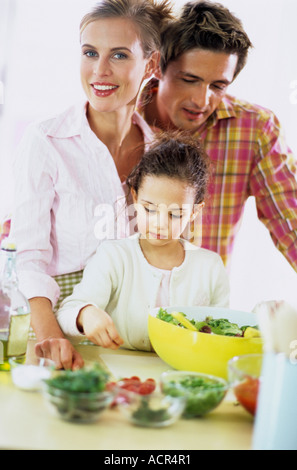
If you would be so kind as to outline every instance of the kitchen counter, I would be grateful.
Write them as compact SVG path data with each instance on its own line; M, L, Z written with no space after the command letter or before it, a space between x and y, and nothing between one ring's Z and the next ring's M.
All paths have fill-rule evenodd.
M244 450L251 449L253 426L253 418L240 406L235 404L233 395L229 392L218 408L202 418L188 419L181 419L169 427L156 429L138 427L129 423L117 408L109 409L104 412L96 423L88 424L79 424L66 422L51 414L41 393L18 390L12 382L10 372L0 372L0 398L1 402L0 423L0 449L53 450L159 450ZM120 350L114 351L87 345L76 346L86 361L98 361L105 365L115 378L137 375L143 380L149 377L157 379L163 371L170 369L156 354L136 351ZM28 347L28 355L34 354L34 342L30 341Z

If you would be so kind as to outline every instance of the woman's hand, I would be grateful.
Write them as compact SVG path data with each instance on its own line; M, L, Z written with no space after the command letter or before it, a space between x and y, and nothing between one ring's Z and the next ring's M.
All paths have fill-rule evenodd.
M116 349L123 344L123 340L119 335L109 314L95 306L89 305L80 310L77 320L77 325L80 331L82 331L90 341L104 348Z
M75 349L69 340L66 339L60 327L52 310L52 306L49 299L41 297L38 297L30 299L31 315L31 325L35 333L37 340L35 347L35 354L40 357L45 357L55 361L57 369L70 369L74 370L83 367L84 362L80 354Z
M77 370L84 366L84 362L80 354L78 353L70 342L70 341L64 338L47 338L40 342L35 345L35 354L40 357L48 358L54 361L56 365L57 369L68 369Z

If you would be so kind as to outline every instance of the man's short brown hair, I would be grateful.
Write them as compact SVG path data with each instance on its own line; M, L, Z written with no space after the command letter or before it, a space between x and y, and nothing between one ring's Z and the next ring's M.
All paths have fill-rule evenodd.
M238 55L238 61L233 79L237 76L244 66L247 59L248 51L252 44L245 31L240 20L233 15L228 9L221 4L198 0L198 1L189 2L185 4L178 19L170 23L163 33L162 38L161 61L161 72L165 72L169 63L177 59L181 55L191 49L196 48Z

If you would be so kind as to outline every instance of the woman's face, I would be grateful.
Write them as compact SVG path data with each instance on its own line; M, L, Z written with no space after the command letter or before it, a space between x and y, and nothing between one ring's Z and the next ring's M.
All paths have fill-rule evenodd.
M146 77L146 72L150 71L151 59L145 59L137 27L131 20L123 18L106 18L90 22L81 34L81 81L89 103L94 110L100 112L112 112L130 104L134 105L143 79L150 77L150 72Z

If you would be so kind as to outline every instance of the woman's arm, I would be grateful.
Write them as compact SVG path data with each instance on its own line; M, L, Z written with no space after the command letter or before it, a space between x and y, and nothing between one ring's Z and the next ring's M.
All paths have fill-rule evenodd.
M37 355L53 359L60 368L74 368L83 366L83 361L71 344L63 335L51 307L58 299L60 292L58 284L47 272L48 268L53 256L53 247L51 243L51 236L52 224L51 213L55 196L54 182L57 171L53 156L55 149L51 147L38 126L32 125L27 129L19 146L14 164L15 180L15 187L14 208L12 220L11 235L16 241L18 250L17 263L20 289L30 301L31 311L31 324L36 335L37 339L36 351Z
M83 359L73 346L70 341L65 338L63 333L60 328L52 309L52 305L49 299L42 297L35 297L30 300L31 314L31 325L35 333L38 342L35 347L35 351L37 356L50 358L55 362L58 368L69 369L76 369L81 368L84 364Z

